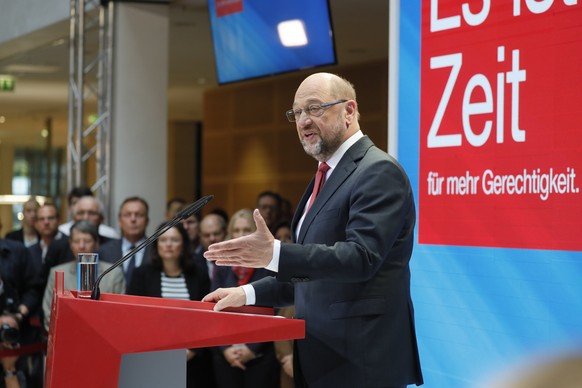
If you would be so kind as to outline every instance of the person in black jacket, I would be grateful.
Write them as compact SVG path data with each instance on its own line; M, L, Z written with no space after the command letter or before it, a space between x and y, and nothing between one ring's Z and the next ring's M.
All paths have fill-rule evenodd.
M36 212L40 205L39 204L34 197L32 197L23 204L22 213L23 216L20 229L14 230L6 234L5 238L8 239L18 241L22 243L27 247L29 247L38 242L40 237L35 227L36 216Z
M0 312L2 324L6 324L18 330L18 337L15 341L19 344L30 344L37 341L38 330L31 326L30 316L38 311L40 306L40 296L41 280L38 266L35 266L29 251L21 242L8 239L0 239L0 277L2 285L2 302L4 306ZM5 373L6 381L10 377L12 383L16 383L14 376L8 375L13 372L13 367L18 368L19 380L25 375L29 387L36 387L38 383L36 373L37 369L30 367L40 358L35 354L20 357L17 362L13 356L0 360ZM8 344L4 343L0 347L6 348ZM19 346L14 342L13 347Z

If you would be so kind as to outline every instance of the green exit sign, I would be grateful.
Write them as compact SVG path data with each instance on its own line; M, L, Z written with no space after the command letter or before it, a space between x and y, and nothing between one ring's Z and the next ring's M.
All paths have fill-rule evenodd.
M14 77L10 76L0 75L0 92L13 92L15 89L15 81Z

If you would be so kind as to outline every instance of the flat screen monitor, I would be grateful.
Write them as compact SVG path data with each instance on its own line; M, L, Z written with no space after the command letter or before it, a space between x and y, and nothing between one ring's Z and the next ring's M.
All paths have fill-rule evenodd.
M336 64L336 58L333 31L328 0L208 0L209 11L213 42L218 84L224 84L320 66Z

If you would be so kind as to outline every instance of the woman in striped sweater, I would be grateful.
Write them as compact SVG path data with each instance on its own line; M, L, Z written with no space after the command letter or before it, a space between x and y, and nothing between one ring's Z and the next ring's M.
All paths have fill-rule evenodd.
M153 244L151 263L143 264L134 270L131 281L127 290L127 294L154 297L190 300L199 300L208 293L210 285L208 275L205 271L198 270L189 247L188 235L182 224L178 224L161 235ZM202 349L187 349L188 388L199 387L215 387L210 350L206 348Z

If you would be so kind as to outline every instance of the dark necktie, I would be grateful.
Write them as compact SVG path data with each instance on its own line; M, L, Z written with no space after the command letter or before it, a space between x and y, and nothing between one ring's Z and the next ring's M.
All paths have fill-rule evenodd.
M325 182L326 178L326 173L331 167L324 162L319 165L316 175L313 191L312 195L307 208L307 213L312 205L316 197L319 193Z
M126 288L127 286L128 288L131 277L133 271L135 267L135 255L133 255L129 258L127 267L125 272ZM128 253L129 252L131 252L135 247L134 245L130 246Z

